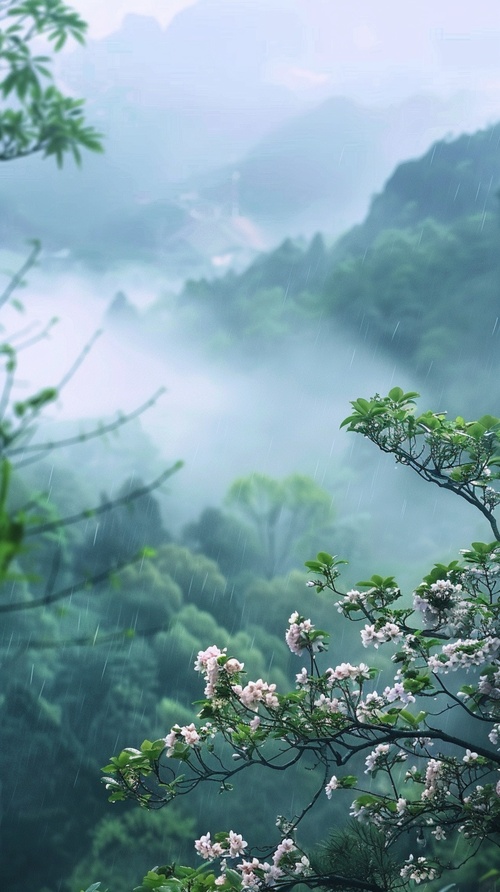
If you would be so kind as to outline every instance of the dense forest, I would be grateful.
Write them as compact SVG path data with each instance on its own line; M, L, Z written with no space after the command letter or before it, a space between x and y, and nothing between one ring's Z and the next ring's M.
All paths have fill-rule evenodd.
M148 437L138 433L138 457L111 448L105 436L60 450L38 447L35 465L21 451L8 497L9 515L35 517L2 585L0 650L5 680L1 698L0 797L2 824L1 883L10 892L77 892L98 880L112 892L128 892L152 865L168 861L193 862L193 840L224 808L225 820L251 835L255 822L273 821L278 807L286 812L294 792L275 774L262 792L248 778L241 797L208 797L202 791L188 809L183 802L156 813L109 805L99 782L100 770L113 752L147 737L163 737L175 722L192 722L201 691L191 667L198 652L214 641L239 655L251 674L285 687L293 684L297 668L281 645L287 615L305 599L305 563L319 548L330 548L359 564L351 583L374 559L382 540L389 554L399 535L380 528L393 510L384 504L374 520L360 495L350 507L346 491L361 479L366 460L363 444L323 484L299 470L274 477L257 468L233 480L220 504L206 504L181 525L168 522L176 513L165 487L155 490L143 468ZM500 373L499 124L487 130L434 144L423 157L400 164L372 203L365 221L334 241L326 231L304 240L288 239L271 252L260 254L244 271L187 281L179 293L161 294L152 306L140 311L129 303L126 284L108 308L107 320L125 339L132 336L143 350L167 359L167 344L178 336L196 347L196 356L230 373L286 355L298 356L304 344L318 343L318 363L340 338L391 360L419 388L434 395L450 411L492 411L492 386ZM403 572L413 580L443 541L450 550L461 544L447 526L437 542L418 530ZM308 608L320 626L333 623L329 594L309 589ZM341 807L325 801L313 819L326 829L340 819ZM123 219L120 237L138 250L134 221ZM363 653L354 631L342 641L355 658ZM317 828L306 823L302 832L307 843L317 843ZM107 461L121 483L105 485ZM126 442L136 428L124 425L119 438ZM299 783L306 789L310 781L302 772ZM95 480L104 476L96 501ZM176 481L190 471L176 468ZM419 503L424 518L429 504Z

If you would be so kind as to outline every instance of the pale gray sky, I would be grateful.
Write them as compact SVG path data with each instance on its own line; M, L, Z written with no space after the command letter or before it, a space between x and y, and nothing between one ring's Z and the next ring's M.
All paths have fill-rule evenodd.
M88 37L99 38L119 28L122 19L128 13L134 13L155 16L163 26L168 25L172 18L182 9L194 4L195 0L105 0L69 0L69 4L76 8L89 25Z
M460 89L477 90L491 95L494 108L500 93L500 2L496 0L477 0L473 3L465 0L405 0L268 0L270 8L290 9L301 31L301 58L299 62L286 59L273 61L272 70L266 71L265 78L299 90L327 84L329 92L367 94L363 97L368 100L376 98L375 94L395 91L395 98L425 88L447 94ZM165 28L179 11L195 5L197 0L105 0L68 0L89 23L89 38L100 38L118 29L124 16L128 13L154 16ZM221 0L221 6L239 8L254 6L266 8L264 0ZM217 6L213 0L198 0L202 4Z

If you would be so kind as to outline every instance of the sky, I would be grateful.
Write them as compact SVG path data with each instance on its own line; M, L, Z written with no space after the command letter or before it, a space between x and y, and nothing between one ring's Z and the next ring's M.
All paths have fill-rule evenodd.
M175 15L181 10L194 4L195 0L109 0L105 3L100 0L75 0L70 4L79 12L89 25L88 36L95 39L100 38L118 29L124 16L129 13L134 13L153 16L158 20L163 27L167 26Z
M274 63L272 78L289 86L304 87L326 85L337 92L351 92L357 82L361 91L386 93L384 86L390 79L394 90L410 94L414 89L422 86L444 93L463 88L477 88L495 95L500 94L500 4L495 0L477 0L473 3L442 0L403 3L398 0L294 0L268 0L262 5L292 10L302 29L301 64L289 58ZM73 0L73 5L89 23L89 39L100 38L118 29L126 13L154 16L163 27L167 27L178 13L194 5L198 0L106 0ZM219 0L220 5L237 9L255 5L255 0ZM213 0L199 0L201 5L215 5Z

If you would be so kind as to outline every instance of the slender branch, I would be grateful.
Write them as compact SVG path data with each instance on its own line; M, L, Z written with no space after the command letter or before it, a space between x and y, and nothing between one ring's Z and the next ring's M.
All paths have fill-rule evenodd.
M115 420L105 425L90 431L55 441L48 441L40 444L24 445L9 449L9 455L12 456L20 453L35 452L46 453L56 449L79 444L114 432L123 426L141 415L150 408L158 401L159 397L165 393L165 388L161 388L143 404L131 412L125 415L121 415ZM20 462L16 464L17 468L24 466L25 462Z
M400 447L396 452L391 445L384 446L384 444L374 440L376 444L383 452L396 455L397 461L410 467L423 479L458 495L470 504L478 509L488 521L496 540L500 542L500 531L495 517L492 512L488 510L478 498L474 492L469 490L462 485L455 483L445 476L439 468L429 469L425 466L426 462L418 462L422 452L416 458L409 452ZM426 461L430 461L430 455Z
M59 393L62 390L75 374L90 352L98 339L102 334L102 330L97 329L83 348L72 365L66 373L64 374L56 388Z
M17 354L33 346L46 338L51 329L57 324L58 320L57 318L52 318L45 326L35 334L15 348ZM33 328L40 324L35 322L32 326L28 326L24 331L18 333L18 338L29 332ZM14 340L14 337L10 336L9 339L12 344Z
M37 240L32 241L33 247L31 252L26 260L12 278L2 294L0 294L0 308L7 303L15 289L19 287L23 284L23 278L30 268L31 268L35 265L41 250L41 243Z
M81 580L54 593L50 594L28 601L10 603L0 605L0 613L9 613L40 608L44 607L69 597L83 590L92 586L96 586L121 570L144 559L143 553L139 553L119 563L111 569L109 568L86 579Z
M15 659L22 653L28 650L58 649L63 647L76 646L93 646L111 643L117 641L129 640L138 637L144 638L153 636L165 630L163 626L141 630L133 629L124 629L99 635L99 628L94 634L83 635L70 638L66 638L51 640L37 639L39 640L25 639L15 642L17 653L13 655L11 659Z
M83 510L74 515L69 516L51 521L26 529L25 534L25 538L44 533L74 524L91 517L95 517L113 510L121 505L127 504L148 494L159 487L183 466L183 461L178 461L170 468L165 471L149 484L136 489L126 495L91 509Z

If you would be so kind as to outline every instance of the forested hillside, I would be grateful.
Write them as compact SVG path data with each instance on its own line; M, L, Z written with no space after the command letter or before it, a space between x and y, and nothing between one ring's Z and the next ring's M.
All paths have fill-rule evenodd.
M461 397L466 403L473 392L468 390L467 375L472 375L486 387L498 371L500 262L499 159L500 124L450 142L437 142L422 158L399 165L380 194L374 198L366 220L330 246L319 233L309 244L287 240L276 250L260 257L242 274L229 273L221 279L189 281L177 301L159 301L144 320L146 329L161 338L162 313L170 320L171 306L194 332L202 333L207 347L222 356L252 356L258 338L260 351L273 350L280 344L303 339L306 331L327 333L340 330L364 340L382 354L393 357L422 384L432 370L433 381L454 401L459 358L461 373Z

